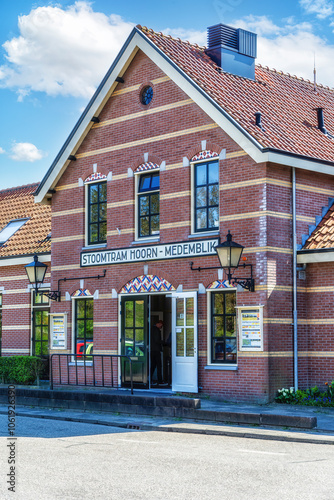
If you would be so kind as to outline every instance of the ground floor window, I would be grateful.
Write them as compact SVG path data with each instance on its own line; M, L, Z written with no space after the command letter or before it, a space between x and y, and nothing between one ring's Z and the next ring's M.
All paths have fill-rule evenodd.
M32 334L32 355L36 356L40 356L44 357L49 355L49 300L47 296L37 293L33 292L32 299L32 305L33 309L32 314L33 327Z
M236 318L236 293L231 291L227 292L213 292L211 295L211 363L236 363L237 359L237 341Z
M88 355L93 353L93 299L76 299L75 302L74 326L75 336L74 343L75 349L75 353L79 359L84 354Z

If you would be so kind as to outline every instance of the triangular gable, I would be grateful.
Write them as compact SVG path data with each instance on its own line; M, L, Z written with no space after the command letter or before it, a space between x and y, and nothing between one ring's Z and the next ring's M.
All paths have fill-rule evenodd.
M124 74L139 49L143 52L201 108L205 110L206 114L220 127L256 162L263 162L270 161L285 165L308 169L326 173L333 173L332 168L328 163L300 157L264 147L234 119L207 93L154 43L145 34L139 27L135 27L87 106L62 148L37 189L35 198L36 202L47 202L48 191L54 188L60 178L70 162L69 156L75 154L84 139L93 125L92 118L99 115L104 106L118 85L116 79Z

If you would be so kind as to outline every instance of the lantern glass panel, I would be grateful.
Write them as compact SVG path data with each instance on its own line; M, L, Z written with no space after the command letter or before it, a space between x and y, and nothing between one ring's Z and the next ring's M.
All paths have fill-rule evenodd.
M243 247L231 247L231 262L230 267L238 267L241 256L243 249Z

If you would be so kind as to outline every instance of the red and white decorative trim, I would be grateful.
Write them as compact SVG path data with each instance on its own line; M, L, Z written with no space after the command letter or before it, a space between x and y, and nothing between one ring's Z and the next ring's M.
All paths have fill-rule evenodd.
M166 280L155 275L141 275L128 282L127 284L122 287L121 293L137 293L160 292L169 292L176 289L173 285Z
M92 296L92 295L88 289L79 289L74 292L73 292L71 296L74 297L87 297Z
M224 289L229 288L236 288L230 284L228 280L217 280L213 282L207 287L207 289L212 290Z
M157 163L149 162L148 162L141 164L135 171L135 173L152 170L157 169L159 169L159 165L155 164Z
M101 173L97 172L90 175L90 176L86 178L85 183L101 180L107 179L107 176Z
M219 157L218 153L210 150L203 150L195 155L191 160L192 162L207 159L217 157Z

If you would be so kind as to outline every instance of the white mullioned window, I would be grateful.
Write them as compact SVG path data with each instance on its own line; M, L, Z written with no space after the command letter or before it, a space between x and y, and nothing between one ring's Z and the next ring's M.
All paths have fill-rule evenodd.
M137 180L136 197L136 211L137 215L136 234L136 239L142 239L154 237L158 237L160 233L160 172L156 170L153 170L146 173L136 175Z
M88 246L93 245L106 244L107 240L107 184L107 181L86 183L86 245Z
M236 290L230 290L228 291L210 291L208 294L208 365L214 365L223 364L225 365L237 363L237 326L236 303Z
M219 158L199 161L192 164L192 175L193 179L192 202L193 205L192 210L192 233L198 233L215 231L219 231Z

